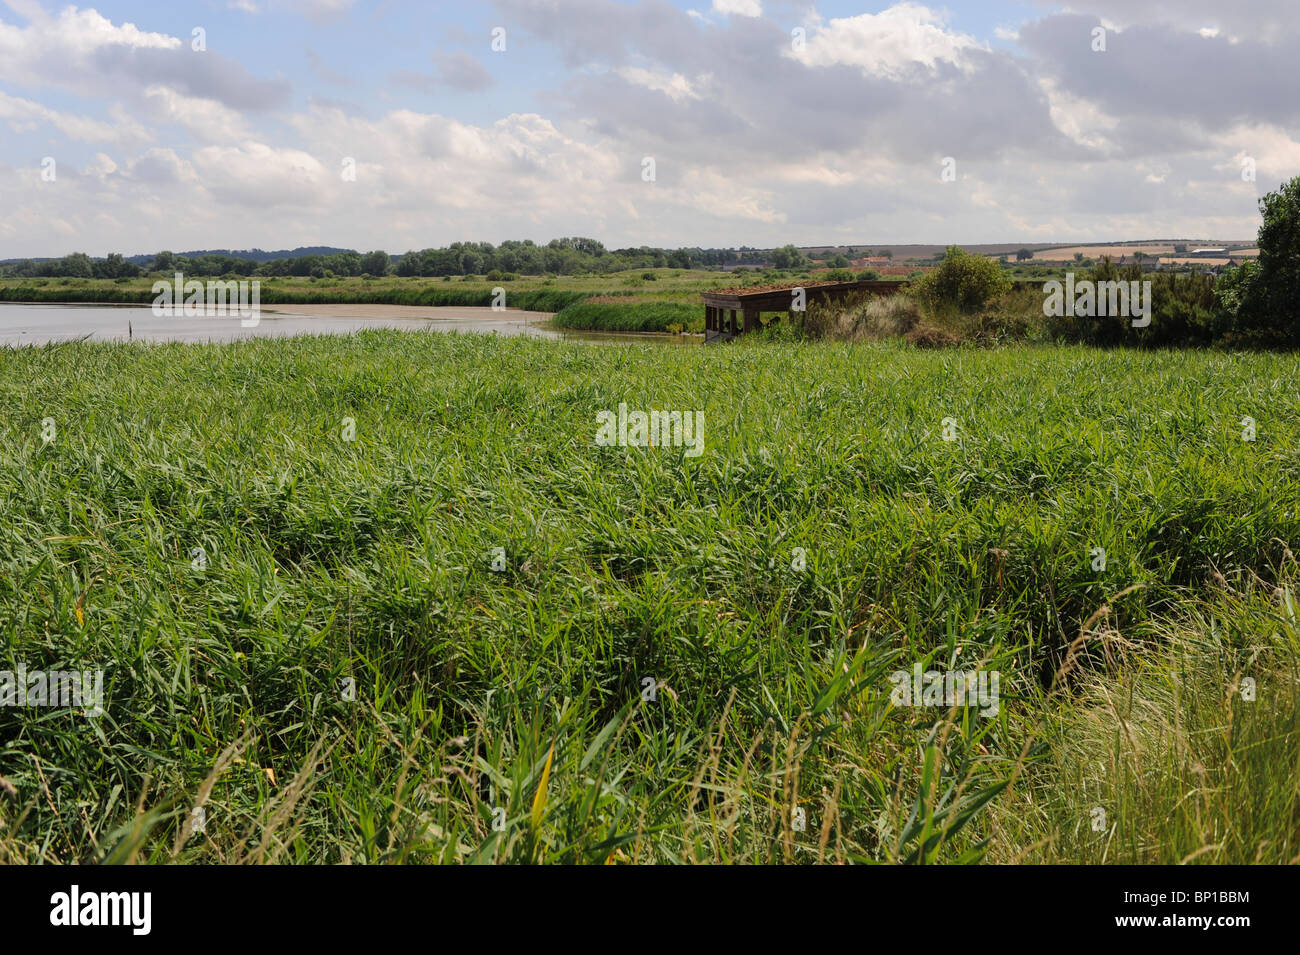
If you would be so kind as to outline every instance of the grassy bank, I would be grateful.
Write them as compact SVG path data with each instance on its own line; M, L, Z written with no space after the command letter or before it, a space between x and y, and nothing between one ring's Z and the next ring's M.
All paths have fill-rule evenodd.
M724 349L572 345L515 338L372 332L219 346L73 344L0 353L0 668L103 668L107 712L96 720L60 709L0 708L0 861L927 861L1288 862L1300 854L1300 754L1294 554L1300 535L1300 407L1295 356L1025 348L928 353L891 345L745 343ZM704 449L594 447L595 414L619 406L704 411ZM891 672L921 669L999 671L998 709L891 706Z
M263 303L308 304L489 305L495 288L504 289L508 307L531 307L543 302L551 306L541 310L556 311L575 301L595 296L639 295L668 300L690 301L706 288L734 284L736 278L732 274L703 271L662 269L602 275L560 276L515 276L507 279L472 276L448 278L422 277L332 277L326 278L258 277ZM173 281L172 273L117 280L61 278L0 278L0 301L140 303L152 302L154 281ZM203 282L216 277L186 276ZM240 277L231 275L224 279L235 280Z
M494 302L493 287L423 286L343 289L313 288L300 284L289 288L263 281L260 291L260 304L265 306L299 304L379 304L390 305L488 307ZM68 286L0 286L0 301L85 304L96 303L149 305L155 297L151 289L108 283L87 283L86 287ZM548 288L518 289L507 295L507 307L536 311L557 311L586 298L583 292Z

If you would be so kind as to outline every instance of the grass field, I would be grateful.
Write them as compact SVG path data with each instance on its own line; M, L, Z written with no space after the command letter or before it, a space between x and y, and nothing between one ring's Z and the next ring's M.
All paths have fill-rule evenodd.
M1295 603L1300 517L1300 407L1296 356L1015 348L926 352L889 344L745 343L724 347L597 346L425 333L373 333L217 346L67 345L0 353L0 668L104 670L105 714L93 718L61 708L0 707L0 861L547 862L1295 862L1300 854L1300 630ZM628 407L703 412L703 449L595 446L596 414ZM916 667L1000 674L996 713L967 706L894 706L891 674Z

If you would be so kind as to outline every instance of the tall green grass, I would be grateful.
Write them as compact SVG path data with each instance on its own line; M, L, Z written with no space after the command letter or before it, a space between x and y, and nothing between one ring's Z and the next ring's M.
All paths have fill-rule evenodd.
M0 353L0 668L104 668L107 712L97 720L59 710L0 708L0 861L367 862L1293 861L1297 856L1296 547L1300 531L1300 410L1294 357L1030 348L925 353L892 345L760 344L677 350L391 331L207 346L70 344ZM999 670L1000 711L891 706L889 673L923 668ZM630 408L703 411L705 449L595 447L595 413ZM1258 699L1240 699L1244 676L1257 680ZM1256 419L1256 441L1242 441L1242 417ZM1092 570L1092 547L1106 548L1106 569ZM206 813L203 832L188 831L196 805Z
M703 305L671 301L632 301L626 303L606 300L598 301L583 300L567 306L554 315L553 324L572 329L617 331L662 332L675 328L692 332L703 330Z

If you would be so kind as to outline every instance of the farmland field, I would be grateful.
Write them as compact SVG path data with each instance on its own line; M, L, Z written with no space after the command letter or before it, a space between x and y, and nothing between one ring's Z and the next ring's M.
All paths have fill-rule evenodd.
M523 339L385 331L210 346L78 344L0 351L0 668L103 669L104 714L0 707L0 862L687 861L1295 862L1300 854L1300 625L1295 604L1300 538L1300 405L1297 356L1034 347L924 352L894 344L744 343L725 348L578 345ZM677 446L597 446L597 415L620 407L702 413L699 456ZM897 705L893 675L916 670L998 672L1001 698L991 707Z

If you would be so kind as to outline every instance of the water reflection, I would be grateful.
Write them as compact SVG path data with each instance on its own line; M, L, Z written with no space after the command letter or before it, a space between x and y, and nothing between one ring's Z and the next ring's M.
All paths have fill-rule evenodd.
M651 342L665 344L698 344L699 336L675 336L654 334L563 330L548 325L549 313L516 311L494 312L489 308L414 308L410 311L422 317L403 317L393 312L398 306L373 306L376 316L366 316L367 306L264 306L259 325L244 329L237 317L159 318L146 306L122 306L58 304L44 305L0 303L0 345L37 345L68 340L172 342L227 342L250 338L282 337L306 334L346 334L374 328L416 329L530 336L549 339L601 343ZM348 314L322 314L332 309Z

